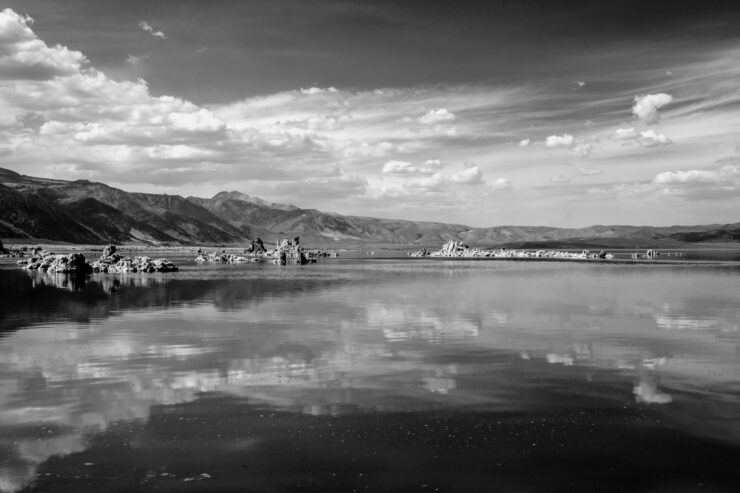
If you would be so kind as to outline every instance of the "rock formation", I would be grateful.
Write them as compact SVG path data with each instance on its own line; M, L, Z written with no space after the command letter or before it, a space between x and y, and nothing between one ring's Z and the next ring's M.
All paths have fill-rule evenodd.
M76 253L65 255L55 255L48 252L38 253L35 251L33 256L27 260L17 262L26 270L38 270L49 273L60 273L69 274L86 275L92 272L92 268L86 261L84 255Z
M501 248L489 250L477 248L471 248L467 245L453 240L450 240L444 244L440 250L431 252L425 249L414 252L410 252L409 255L415 257L446 257L457 258L480 257L511 259L525 259L529 258L568 259L574 260L603 259L608 260L614 258L613 254L602 251L595 253L585 250L581 252L572 252L557 250L522 250Z
M250 254L257 255L261 255L267 252L267 250L264 245L261 239L258 237L254 240L250 242L250 247L245 250L245 253Z

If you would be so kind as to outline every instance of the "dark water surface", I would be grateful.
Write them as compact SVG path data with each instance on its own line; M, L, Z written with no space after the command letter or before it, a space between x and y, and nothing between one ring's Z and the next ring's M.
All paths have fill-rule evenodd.
M161 275L95 275L82 285L70 279L0 268L0 490L72 492L131 491L654 491L738 491L740 484L740 270L737 265L625 265L531 262L376 260L332 261L301 267L254 264L231 266L186 266L180 273Z

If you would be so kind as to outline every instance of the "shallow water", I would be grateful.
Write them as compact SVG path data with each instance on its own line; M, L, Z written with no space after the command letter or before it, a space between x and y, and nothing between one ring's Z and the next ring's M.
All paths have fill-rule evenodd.
M4 491L601 491L735 491L739 485L735 469L740 460L740 268L736 265L631 265L538 262L339 259L302 267L256 264L221 266L186 264L181 273L160 275L94 275L84 285L69 279L5 268L0 270L0 488Z

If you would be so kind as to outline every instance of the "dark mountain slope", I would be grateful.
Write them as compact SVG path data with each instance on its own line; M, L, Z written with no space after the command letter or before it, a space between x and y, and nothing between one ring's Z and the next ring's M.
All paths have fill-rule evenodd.
M270 202L238 192L220 192L210 199L159 194L130 193L104 184L85 180L69 181L30 177L0 168L0 237L29 237L77 243L143 243L157 245L243 244L260 235L269 245L275 236L300 236L305 244L319 245L388 244L438 245L449 239L461 240L472 245L487 246L577 247L591 245L607 248L620 246L637 248L666 246L675 247L689 243L740 242L740 223L720 225L655 227L616 225L597 225L584 228L558 228L538 226L501 226L485 228L473 228L463 225L347 216Z

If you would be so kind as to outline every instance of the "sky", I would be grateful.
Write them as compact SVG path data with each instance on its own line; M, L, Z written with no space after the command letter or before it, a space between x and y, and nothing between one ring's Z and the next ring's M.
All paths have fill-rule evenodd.
M740 222L740 9L739 2L622 1L454 1L265 0L204 2L197 0L8 0L0 14L0 166L31 176L99 181L130 191L209 197L223 190L236 190L271 201L345 214L466 224L473 226L524 225L579 227L597 224L664 225Z

